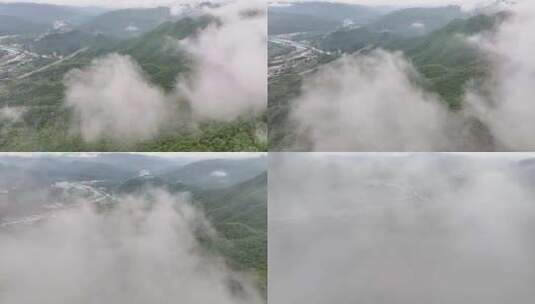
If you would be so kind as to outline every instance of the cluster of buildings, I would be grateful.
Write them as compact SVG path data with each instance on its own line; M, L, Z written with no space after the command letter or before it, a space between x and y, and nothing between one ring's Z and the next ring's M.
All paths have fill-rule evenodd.
M269 76L271 77L280 75L291 71L295 73L304 73L308 70L318 65L322 55L328 55L329 53L316 48L304 42L292 40L291 37L285 37L288 35L279 35L277 36L270 37L270 43L281 46L280 47L288 49L289 51L277 56L270 58L269 63Z

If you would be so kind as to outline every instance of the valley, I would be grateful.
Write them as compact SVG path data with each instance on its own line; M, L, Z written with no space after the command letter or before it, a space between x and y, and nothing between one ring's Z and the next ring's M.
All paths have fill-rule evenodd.
M309 44L306 40L302 41L296 40L293 37L301 35L299 33L293 34L284 34L271 36L268 42L273 45L269 65L269 72L268 77L275 77L286 73L293 72L302 75L309 72L320 63L323 57L331 56L330 52L319 49Z

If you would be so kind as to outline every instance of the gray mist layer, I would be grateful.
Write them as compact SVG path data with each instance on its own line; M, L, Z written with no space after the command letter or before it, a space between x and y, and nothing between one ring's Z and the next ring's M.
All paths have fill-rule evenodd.
M435 154L289 154L279 153L270 155L269 206L269 300L277 304L364 303L404 303L485 303L489 304L510 303L533 303L535 278L535 246L532 241L532 232L535 227L535 193L531 186L535 173L533 161L521 162L506 155L488 157Z
M477 47L490 62L490 76L476 87L472 86L467 87L462 110L453 112L447 108L447 103L438 96L423 91L420 77L412 65L402 54L379 50L370 53L346 56L320 68L318 72L304 80L302 94L293 101L295 106L290 115L290 119L297 124L297 146L305 146L314 151L532 151L535 147L535 121L534 117L535 105L531 100L535 92L534 86L535 62L533 58L535 42L530 30L535 26L535 5L529 1L520 1L508 8L512 15L494 32L475 37L465 37L467 47Z
M130 303L212 303L233 304L262 302L251 282L241 275L230 270L225 264L222 258L207 254L198 242L195 234L200 232L215 237L214 232L201 212L193 208L182 198L163 193L153 193L156 202L149 204L144 199L136 197L125 197L115 209L98 212L90 206L62 211L46 221L18 230L0 231L0 302L16 304L109 303L125 304Z

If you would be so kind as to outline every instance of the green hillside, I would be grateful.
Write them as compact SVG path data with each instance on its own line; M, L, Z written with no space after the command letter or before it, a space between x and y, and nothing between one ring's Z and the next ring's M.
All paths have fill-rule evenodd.
M353 4L330 2L311 1L307 2L295 2L288 6L269 6L269 14L276 13L282 13L295 14L314 17L338 23L345 19L351 19L360 23L364 23L374 19L383 14L385 9L380 7L375 7Z
M63 105L64 91L63 78L68 71L86 66L95 58L113 52L129 55L137 61L153 83L169 91L173 88L177 76L182 73L189 73L192 69L191 58L176 48L176 41L191 36L211 22L216 22L212 17L203 16L195 18L184 18L174 22L166 22L142 36L124 41L114 41L101 36L86 40L81 46L89 45L88 49L75 57L57 64L43 71L22 79L15 79L0 84L0 106L22 107L26 110L20 122L0 122L0 150L7 151L226 151L247 150L251 151L266 150L265 143L258 141L256 131L258 120L266 120L261 117L256 120L238 120L229 123L211 122L203 122L194 130L183 128L179 130L172 128L164 132L157 138L137 143L123 142L119 140L104 139L95 143L86 143L77 135L69 131L71 112ZM21 68L21 73L34 70L38 67L30 66ZM71 48L71 43L64 42L63 48ZM186 114L189 107L185 103L182 107ZM72 44L74 49L82 39Z
M439 94L454 108L459 107L466 83L471 79L476 79L484 76L486 67L485 59L477 49L466 42L466 37L485 31L490 30L501 20L501 16L493 16L479 15L465 20L461 19L453 21L443 28L419 39L397 44L393 44L386 47L402 50L412 61L417 68L430 82L430 90Z
M266 161L265 157L259 157L257 158L235 159L213 159L195 162L184 166L178 169L173 169L167 172L164 172L161 176L172 183L183 183L190 186L199 187L207 189L220 188L225 188L247 180L257 175L261 172L266 170ZM225 174L215 174L213 172L219 172Z
M419 35L423 33L428 33L438 29L444 26L452 20L469 17L457 6L445 6L447 7L415 8L409 8L397 10L381 17L377 20L366 27L368 27L376 31L387 31L406 36L410 36ZM416 25L420 25L423 27L419 29Z
M111 37L100 34L92 34L78 30L73 30L66 32L56 32L48 34L39 39L34 39L32 37L23 42L29 50L41 54L53 54L55 53L61 55L66 56L82 48L89 47L93 47L95 48L113 45L114 41Z
M169 21L159 25L157 28L141 37L132 39L120 44L114 51L132 56L149 76L151 80L168 90L173 88L177 75L181 73L190 71L191 61L185 53L178 50L176 42L190 36L216 20L206 15L198 18L184 18L178 21L174 22Z
M443 97L452 108L460 107L460 101L467 81L483 76L485 65L477 49L466 42L467 37L480 32L492 29L497 17L482 15L466 18L454 19L463 16L458 7L447 7L445 8L416 8L397 11L382 17L372 25L347 31L338 31L328 35L318 42L320 47L330 50L341 50L347 53L351 53L366 48L382 48L395 51L402 51L413 63L426 79L426 85L429 90L437 93ZM410 27L411 23L416 21L426 23L426 29L439 28L427 34L413 37L413 33L404 30ZM399 29L391 31L378 31L382 29Z
M411 8L398 10L385 15L370 23L364 26L355 28L343 28L328 34L317 41L318 46L324 49L333 51L338 50L346 52L351 52L371 45L376 46L386 45L395 41L402 40L412 37L425 35L443 27L453 20L468 17L456 6L448 6L450 7L427 8Z
M124 9L108 12L91 19L79 27L80 30L90 33L99 33L118 38L128 38L135 37L154 29L163 22L170 20L172 16L168 7L160 7L159 8L139 9Z
M202 207L216 229L223 238L210 246L227 257L235 268L242 270L256 273L259 280L259 285L265 296L267 285L267 173L265 172L252 179L226 189L195 193L194 196L196 200Z
M365 53L377 48L381 48L393 51L402 51L407 58L411 61L424 78L421 84L429 91L439 94L453 110L460 109L466 85L471 80L476 80L486 76L487 60L476 47L467 42L467 38L476 34L491 30L506 17L502 14L495 15L477 15L469 18L455 19L444 26L423 36L409 37L389 32L374 32L368 26L348 31L340 31L334 32L315 42L319 47L332 50L339 49L346 53L353 53L359 51ZM291 131L294 127L288 119L289 112L292 106L291 100L300 94L302 76L294 73L291 72L274 77L269 80L269 97L268 101L270 129L269 135L270 149L279 149L292 146L295 140Z
M22 19L18 17L0 14L0 35L11 35L33 33L39 33L45 31L46 29L43 24L36 23Z
M159 176L142 176L131 178L120 184L114 193L121 194L142 194L151 197L150 190L157 189L169 190L173 193L184 192L191 192L195 205L203 210L219 235L215 239L199 235L200 241L208 250L226 257L229 264L234 269L247 272L254 275L262 292L266 297L267 279L267 171L263 172L242 182L229 187L214 189L207 188L205 183L192 180L186 180L182 183L172 183ZM243 164L243 168L247 171L248 164ZM265 169L266 163L264 159L263 164Z
M245 273L256 282L259 289L266 298L267 277L267 161L264 157L252 159L214 159L197 161L185 166L179 164L191 161L190 156L198 160L199 155L171 157L161 157L149 155L118 154L104 154L92 157L47 155L31 157L0 156L0 189L9 189L9 193L0 195L0 225L5 218L14 217L25 217L50 211L46 208L50 203L62 202L66 207L82 198L87 198L96 203L102 213L124 202L121 197L131 195L143 197L150 209L150 203L156 198L154 190L161 189L181 197L185 192L189 192L189 202L202 211L216 232L215 236L196 231L196 236L207 252L222 257L232 269ZM212 188L201 179L194 178L217 169L228 162L228 166L244 172L249 172L248 176L225 187ZM192 181L185 176L184 184L169 180L162 175L152 175L148 171L136 172L140 167L149 168L160 168L166 164L178 171L183 166L192 177ZM56 186L59 180L63 186Z

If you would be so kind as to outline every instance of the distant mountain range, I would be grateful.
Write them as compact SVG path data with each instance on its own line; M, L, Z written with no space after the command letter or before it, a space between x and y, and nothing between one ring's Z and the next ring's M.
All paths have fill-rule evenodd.
M41 24L48 26L52 26L56 21L61 20L75 24L80 24L106 11L106 9L91 7L84 7L66 6L46 4L30 3L0 3L0 15L17 17L24 20Z

